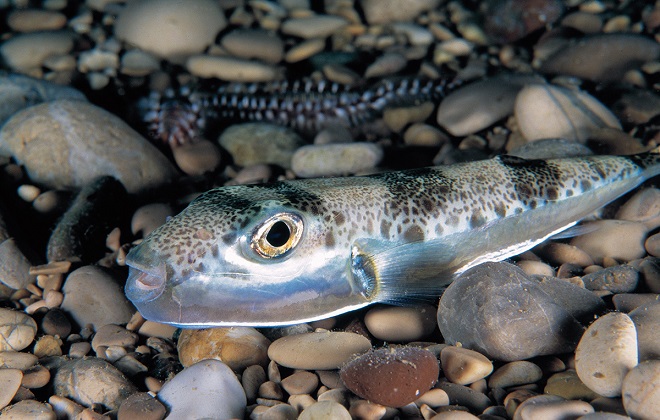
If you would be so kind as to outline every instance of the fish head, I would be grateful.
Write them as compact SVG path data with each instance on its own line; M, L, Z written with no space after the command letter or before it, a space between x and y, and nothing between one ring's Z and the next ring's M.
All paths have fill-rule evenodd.
M182 212L157 229L129 252L126 262L130 268L125 290L127 296L146 319L182 327L195 328L214 326L266 326L287 325L321 319L365 306L372 302L369 282L351 274L351 247L330 246L325 239L329 221L308 198L300 198L290 192L281 192L284 187L262 186L237 186L214 189L197 198Z

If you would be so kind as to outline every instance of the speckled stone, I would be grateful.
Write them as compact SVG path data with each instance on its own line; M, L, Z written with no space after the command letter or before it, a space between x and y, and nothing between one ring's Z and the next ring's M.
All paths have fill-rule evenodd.
M3 350L5 351L0 351L0 368L9 368L23 370L27 369L34 365L38 362L38 358L30 353L7 350Z
M594 412L594 408L588 403L584 401L576 401L566 400L560 397L552 395L539 395L527 399L519 405L512 419L517 420L531 419L550 418L577 418L582 415Z
M0 351L18 351L22 350L32 343L37 331L37 325L33 318L21 312L4 308L0 308Z
M585 332L577 347L575 354L575 363L577 374L585 385L602 396L613 397L620 396L623 379L627 372L638 364L637 335L634 323L628 315L622 313L612 312L597 319Z
M629 265L617 265L619 266L609 267L581 277L587 290L598 291L609 291L613 293L625 293L634 291L638 284L639 272L633 267Z
M264 366L268 363L267 352L270 341L255 329L250 327L234 327L230 328L191 329L183 330L178 339L177 348L180 361L185 368L205 359L216 359L222 361L234 371L241 371L247 367L255 364Z
M34 400L22 400L0 411L0 415L3 419L12 420L56 420L57 418L56 414L50 406L44 403Z
M631 417L646 420L657 419L660 415L660 360L650 360L641 363L632 369L625 377L623 381L622 394L623 404L627 412Z
M394 347L374 350L353 359L341 368L340 375L343 381L350 390L359 396L373 402L392 407L401 407L415 400L422 394L427 391L437 382L439 371L438 363L433 354L423 349L412 347Z
M309 370L322 369L336 369L356 354L361 354L371 349L371 344L367 338L357 334L345 332L317 332L292 335L283 337L273 342L268 350L269 358L281 365L296 369L305 369Z
M117 420L130 420L138 418L145 420L162 420L166 414L166 409L163 404L159 402L156 398L145 392L138 392L131 395L122 402L117 413Z

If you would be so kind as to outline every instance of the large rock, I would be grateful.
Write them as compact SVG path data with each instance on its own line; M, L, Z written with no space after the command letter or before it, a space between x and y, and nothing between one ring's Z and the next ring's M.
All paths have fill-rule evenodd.
M570 352L574 350L584 330L579 320L602 310L604 304L599 299L593 300L591 292L558 279L546 278L541 282L530 277L517 267L507 263L485 263L469 270L457 278L447 289L440 300L438 311L438 323L442 334L448 344L462 343L463 347L473 349L491 358L504 361L520 360L542 355Z
M99 176L110 175L121 181L129 192L137 192L161 185L176 177L176 170L166 158L156 148L119 118L100 108L85 102L70 100L57 100L26 108L12 116L0 130L0 153L9 152L20 164L24 165L31 180L53 188L80 188Z

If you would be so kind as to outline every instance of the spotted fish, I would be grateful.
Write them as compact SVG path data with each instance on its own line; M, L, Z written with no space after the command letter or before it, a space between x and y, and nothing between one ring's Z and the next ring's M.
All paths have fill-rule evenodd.
M147 319L184 327L231 326L276 326L316 320L347 312L378 302L393 303L416 297L438 295L456 275L482 262L502 260L522 252L568 228L587 215L660 173L660 155L656 151L632 156L599 156L546 160L530 160L506 155L482 161L357 177L286 181L269 184L222 187L206 192L129 252L126 263L131 267L125 293Z

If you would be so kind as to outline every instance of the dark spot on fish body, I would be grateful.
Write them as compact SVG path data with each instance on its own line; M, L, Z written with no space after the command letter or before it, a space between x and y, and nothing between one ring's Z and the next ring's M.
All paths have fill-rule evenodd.
M345 215L340 212L336 211L333 211L333 213L334 223L338 226L340 226L344 224L346 220L346 219Z
M217 244L214 244L210 247L211 251L211 255L215 258L217 258L219 255L219 248Z
M557 188L552 186L551 186L546 189L546 196L548 200L554 201L558 199L559 197L559 192Z
M590 181L586 180L581 180L580 183L580 187L582 192L585 192L591 189L592 187L592 185Z
M335 239L334 235L332 231L327 231L325 235L325 245L327 248L331 248L334 247L335 243Z
M403 240L410 243L415 242L423 241L425 237L424 232L420 226L416 225L412 225L406 229L403 235Z
M502 218L506 217L507 208L506 204L505 204L501 202L496 202L494 205L494 209L495 213L498 217Z
M389 239L390 237L390 231L392 224L392 223L386 220L381 220L380 227L380 232L381 236L385 239Z
M484 225L487 221L486 217L484 217L480 210L477 209L477 210L473 212L471 216L470 215L469 224L470 228L475 229Z

